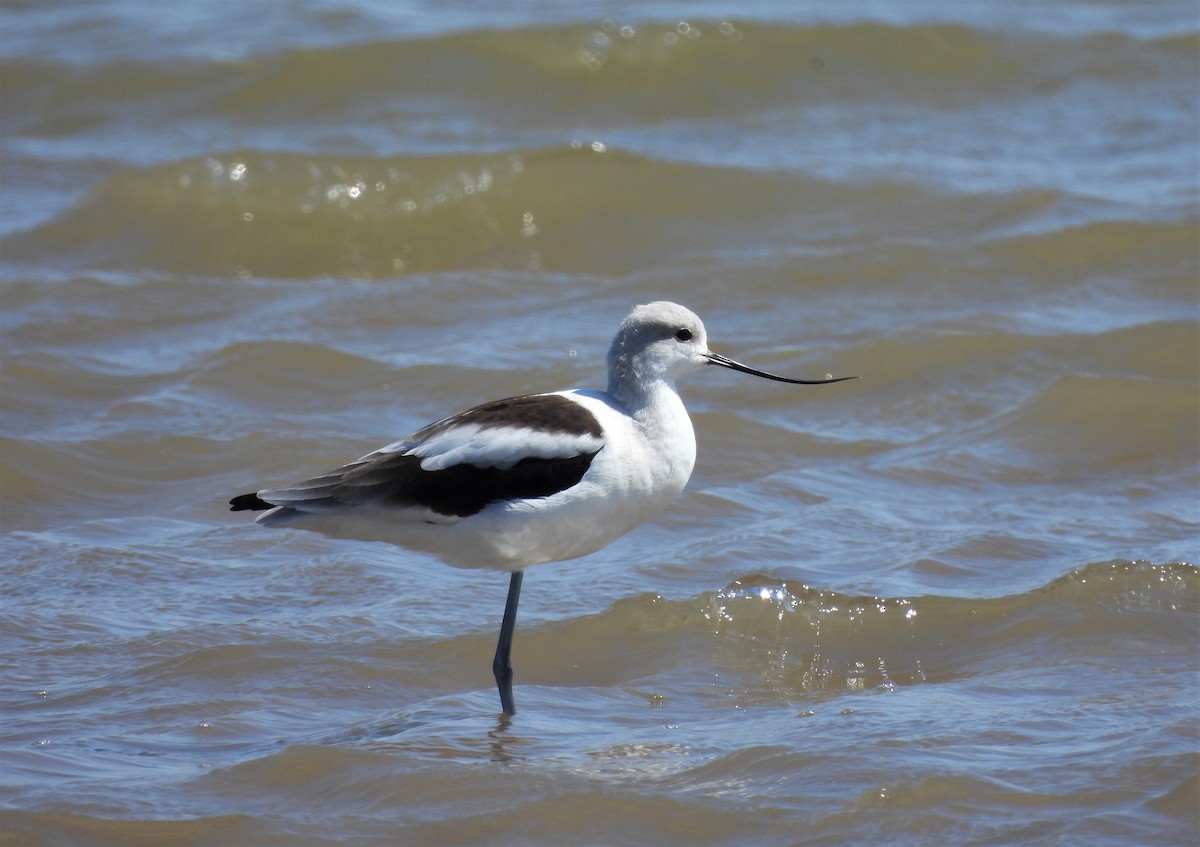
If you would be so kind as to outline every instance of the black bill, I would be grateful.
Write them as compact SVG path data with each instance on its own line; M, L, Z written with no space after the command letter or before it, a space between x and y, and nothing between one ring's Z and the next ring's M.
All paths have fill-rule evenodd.
M813 385L834 383L858 378L857 376L833 378L833 377L817 380L792 379L776 375L749 367L719 354L709 352L705 355L710 364L716 364L737 371L772 380L788 383Z

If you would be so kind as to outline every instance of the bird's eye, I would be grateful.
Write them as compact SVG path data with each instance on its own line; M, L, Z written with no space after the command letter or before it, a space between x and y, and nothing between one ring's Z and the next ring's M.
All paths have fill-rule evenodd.
M684 328L680 328L675 332L674 337L677 341L683 342L690 341L693 336L691 330Z

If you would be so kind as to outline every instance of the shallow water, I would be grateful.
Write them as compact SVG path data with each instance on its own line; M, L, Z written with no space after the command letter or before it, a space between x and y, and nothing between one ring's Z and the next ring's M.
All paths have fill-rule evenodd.
M260 13L189 1L149 15L142 3L5 5L0 213L3 391L0 833L15 844L849 844L1192 844L1199 838L1200 366L1196 20L1187 3L857 4L854 10L700 6L536 3L519 7L317 2ZM603 352L632 303L676 299L704 316L714 349L777 373L863 377L834 387L789 387L707 370L680 385L698 430L699 462L687 491L667 513L590 558L528 571L514 651L518 714L500 718L489 666L507 583L502 574L453 569L411 552L256 527L225 509L229 495L326 470L477 400L603 382Z

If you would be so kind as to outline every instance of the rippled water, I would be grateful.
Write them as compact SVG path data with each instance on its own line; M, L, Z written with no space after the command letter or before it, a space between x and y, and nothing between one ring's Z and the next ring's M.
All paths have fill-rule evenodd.
M143 3L5 4L2 10L0 245L3 347L0 831L13 844L1080 844L1193 844L1200 836L1200 572L1200 366L1197 27L1192 3L871 3L823 8L654 4L277 4L266 9L184 1L151 13ZM408 551L256 527L225 509L229 495L323 471L475 401L603 381L603 351L630 305L661 297L684 303L705 317L714 349L778 373L861 375L857 382L805 389L705 371L680 385L696 425L700 459L688 490L667 513L596 555L528 571L514 651L518 715L500 718L489 665L504 601L505 575L452 569Z

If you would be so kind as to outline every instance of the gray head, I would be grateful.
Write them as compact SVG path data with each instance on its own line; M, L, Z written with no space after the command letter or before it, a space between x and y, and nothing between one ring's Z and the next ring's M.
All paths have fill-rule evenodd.
M662 379L671 384L677 376L696 370L706 364L704 354L708 351L704 325L698 316L684 307L674 303L661 301L635 307L620 325L608 353L610 391L614 385L645 385Z
M807 380L790 379L748 367L709 350L705 327L699 317L685 307L665 300L635 307L621 324L608 352L609 392L617 396L630 393L640 393L657 382L672 386L676 377L713 364L772 380L797 384L821 384L842 381L853 377Z

